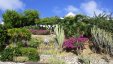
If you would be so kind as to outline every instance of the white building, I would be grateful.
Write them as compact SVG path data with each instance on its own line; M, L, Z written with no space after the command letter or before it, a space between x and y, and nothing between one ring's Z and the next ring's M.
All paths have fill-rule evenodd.
M66 15L64 16L66 17L74 17L76 15L72 12L70 12Z

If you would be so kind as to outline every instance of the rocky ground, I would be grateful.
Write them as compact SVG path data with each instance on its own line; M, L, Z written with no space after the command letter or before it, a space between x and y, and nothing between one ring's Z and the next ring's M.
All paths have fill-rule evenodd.
M0 62L0 64L24 64L26 63L21 63L9 62Z
M73 55L67 56L69 55L65 56L54 56L57 58L64 61L68 64L83 64L78 61L78 56ZM94 57L89 57L90 60L90 64L113 64L113 60L106 61L106 60L101 58L97 56L96 55L94 59ZM41 55L41 57L39 58L41 58L40 62L47 62L48 58L53 57L52 55Z

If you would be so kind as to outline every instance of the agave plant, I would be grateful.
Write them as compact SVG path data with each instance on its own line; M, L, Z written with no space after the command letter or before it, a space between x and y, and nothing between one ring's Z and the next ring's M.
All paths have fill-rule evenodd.
M54 31L56 35L56 40L59 46L59 48L62 48L62 45L64 41L64 36L65 38L64 33L64 31L62 26L58 25L57 24L54 30Z

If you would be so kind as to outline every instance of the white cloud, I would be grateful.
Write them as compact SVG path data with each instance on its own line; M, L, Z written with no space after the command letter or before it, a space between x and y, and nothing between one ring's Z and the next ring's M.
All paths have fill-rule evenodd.
M61 15L63 13L68 14L72 13L77 14L85 14L92 17L94 14L95 11L96 15L101 14L99 13L103 13L103 11L106 11L108 15L109 10L105 8L104 8L100 5L94 0L89 0L86 2L84 2L79 5L79 7L77 7L73 5L68 5L67 7L63 8L56 7L54 10L54 13Z
M24 6L24 3L20 0L0 0L0 8L3 12L4 11L7 9L15 9L13 10L21 9L22 10Z
M68 7L64 9L68 12L78 12L80 10L78 8L72 5L68 5L70 6L66 6Z
M95 11L96 15L97 15L103 12L103 10L106 10L99 7L101 5L97 4L97 2L92 0L92 1L85 2L81 3L79 7L76 7L72 5L69 5L66 9L65 7L65 11L69 13L72 12L77 14L81 13L82 15L83 13L89 16L93 16Z
M61 15L59 16L66 14L75 13L79 13L80 12L79 9L72 5L68 5L68 6L64 8L56 7L53 9L53 12L57 15Z
M101 8L99 8L99 5L94 1L90 1L88 2L82 3L80 6L83 12L86 12L84 13L90 16L93 16L94 15L94 11L97 15L103 12Z

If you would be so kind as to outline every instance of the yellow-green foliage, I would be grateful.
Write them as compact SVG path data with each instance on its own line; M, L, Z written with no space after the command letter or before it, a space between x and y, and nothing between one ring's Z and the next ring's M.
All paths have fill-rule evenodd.
M11 41L15 42L14 41L18 42L16 41L26 40L30 40L31 36L31 34L29 30L24 28L12 28L14 29L9 29L7 30L8 34L9 37L10 35L11 40L9 41L13 42Z
M40 43L43 43L41 41L35 38L31 38L29 42L28 41L28 46L35 48L37 48L38 47Z
M18 62L24 62L29 61L29 58L25 56L18 56L20 57L15 57L14 56L13 61Z
M96 48L97 47L106 49L107 52L111 52L111 49L113 46L112 33L106 31L102 29L95 27L94 26L91 30L92 35L94 40L93 39L95 46L96 44Z
M78 57L79 62L81 62L81 64L90 64L90 60L89 57L81 55Z
M61 48L64 41L64 32L63 27L59 26L61 25L56 25L55 29L54 30L54 31L56 35L56 39L58 43L60 48Z
M52 57L54 58L51 58L47 61L49 61L49 64L66 64L66 62L63 62L65 61Z
M41 54L48 54L46 55L50 54L55 55L59 52L56 50L55 51L54 44L50 43L52 44L46 45L42 43L41 43L39 47L38 48L38 53Z

